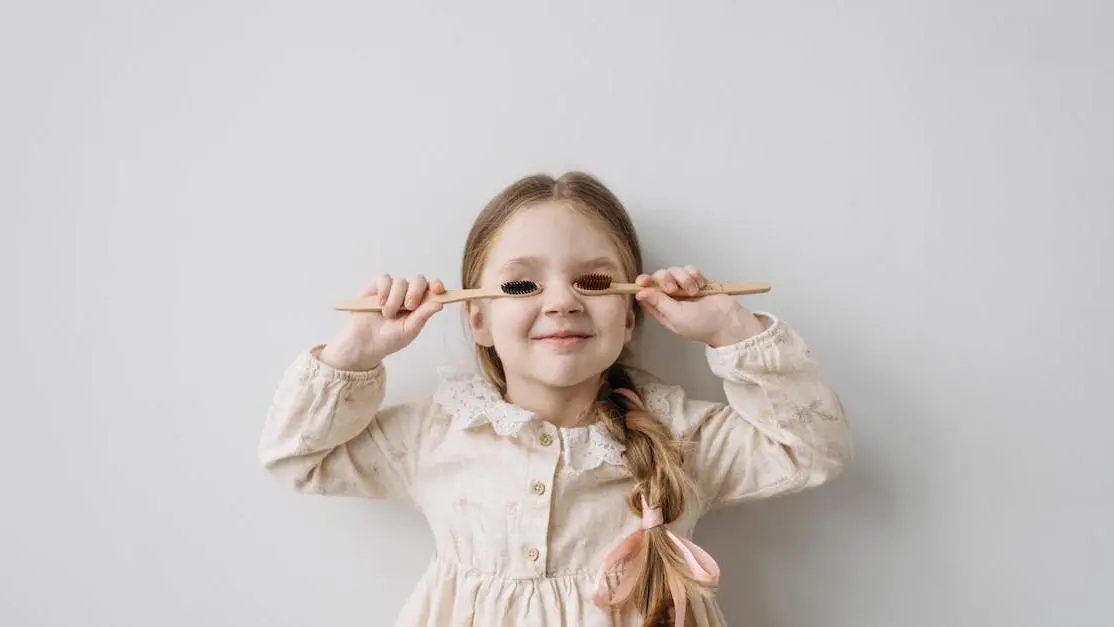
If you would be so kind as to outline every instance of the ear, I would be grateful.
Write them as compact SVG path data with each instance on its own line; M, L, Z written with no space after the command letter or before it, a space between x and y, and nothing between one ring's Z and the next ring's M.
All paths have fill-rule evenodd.
M634 308L632 307L627 310L625 325L625 338L624 343L629 343L632 339L636 321Z
M470 327L473 331L474 339L476 343L486 347L491 347L494 343L490 330L486 327L484 314L479 303L471 302L468 305L468 322Z

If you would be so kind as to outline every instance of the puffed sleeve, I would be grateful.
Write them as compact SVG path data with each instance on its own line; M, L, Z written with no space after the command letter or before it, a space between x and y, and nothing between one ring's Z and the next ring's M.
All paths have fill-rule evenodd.
M422 426L430 411L430 403L401 404L384 407L386 372L383 363L368 371L340 371L318 360L321 344L301 353L286 369L270 403L257 452L264 468L281 482L297 492L385 499L412 503L410 486L420 462Z
M849 422L838 395L830 388L820 366L800 335L783 321L769 314L761 314L767 330L734 345L705 349L711 371L723 381L727 404L691 399L678 387L671 385L657 402L661 411L672 418L675 435L689 442L685 465L693 477L705 509L801 490L828 482L840 473L852 459L853 449Z

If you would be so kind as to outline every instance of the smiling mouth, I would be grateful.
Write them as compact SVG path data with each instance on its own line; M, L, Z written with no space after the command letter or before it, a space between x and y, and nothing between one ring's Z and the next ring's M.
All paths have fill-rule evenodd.
M534 339L545 343L552 346L563 347L575 346L584 342L593 337L588 334L566 333L560 333L535 337Z
M557 333L539 336L533 338L539 340L561 340L584 339L592 337L590 334L576 333Z

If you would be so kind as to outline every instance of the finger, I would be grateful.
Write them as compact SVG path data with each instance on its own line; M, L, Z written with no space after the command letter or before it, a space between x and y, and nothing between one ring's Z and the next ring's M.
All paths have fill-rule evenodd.
M688 273L693 276L696 281L699 288L704 288L707 284L707 279L700 269L692 265L683 266Z
M642 303L644 311L645 311L660 324L666 326L665 317L654 307L645 302Z
M425 298L428 285L427 279L419 273L410 283L404 299L404 303L405 308L411 311L415 311Z
M678 283L682 288L684 292L691 296L696 294L699 290L696 280L686 269L678 267L674 267L670 269L670 274Z
M385 304L383 307L383 316L390 319L397 317L404 303L404 299L408 288L408 283L406 279L401 278L393 281Z
M407 333L416 334L422 330L429 319L443 308L443 304L437 301L430 299L421 304L411 313L406 316L403 325L404 329Z
M640 302L644 310L648 313L659 323L670 329L667 319L658 308L654 305L654 299L661 294L659 291L651 289L639 292L635 297L638 302Z
M431 284L430 289L433 293L438 294L442 294L447 291L443 283L440 279L435 279Z
M654 273L654 278L659 287L666 292L673 293L679 289L679 286L669 273L668 270L662 269Z
M366 284L360 294L362 296L371 296L379 294L385 281L389 285L390 280L389 275L378 275L370 282Z
M643 273L638 275L635 280L636 284L642 287L652 287L654 283L653 278L647 274Z
M676 314L679 308L679 303L667 294L659 290L647 289L649 290L643 290L636 294L636 299L652 308L668 319L672 319Z
M392 277L386 273L378 277L376 281L376 289L375 293L379 295L379 303L381 307L384 306L387 300L392 282Z

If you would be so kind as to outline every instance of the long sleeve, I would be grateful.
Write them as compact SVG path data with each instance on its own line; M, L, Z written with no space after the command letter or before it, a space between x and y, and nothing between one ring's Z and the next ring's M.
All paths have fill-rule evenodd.
M412 503L409 489L419 462L423 418L427 415L428 405L416 403L384 407L386 370L382 363L373 370L359 372L334 369L316 358L323 346L316 346L300 354L285 371L270 404L258 449L260 459L266 469L280 481L298 492L386 499Z
M682 392L674 394L670 404L679 436L693 441L687 465L695 478L706 509L801 490L830 481L852 460L853 448L849 422L839 397L829 386L821 368L801 337L783 321L767 314L762 314L768 321L766 331L736 344L705 350L712 372L722 379L728 404L687 399Z

